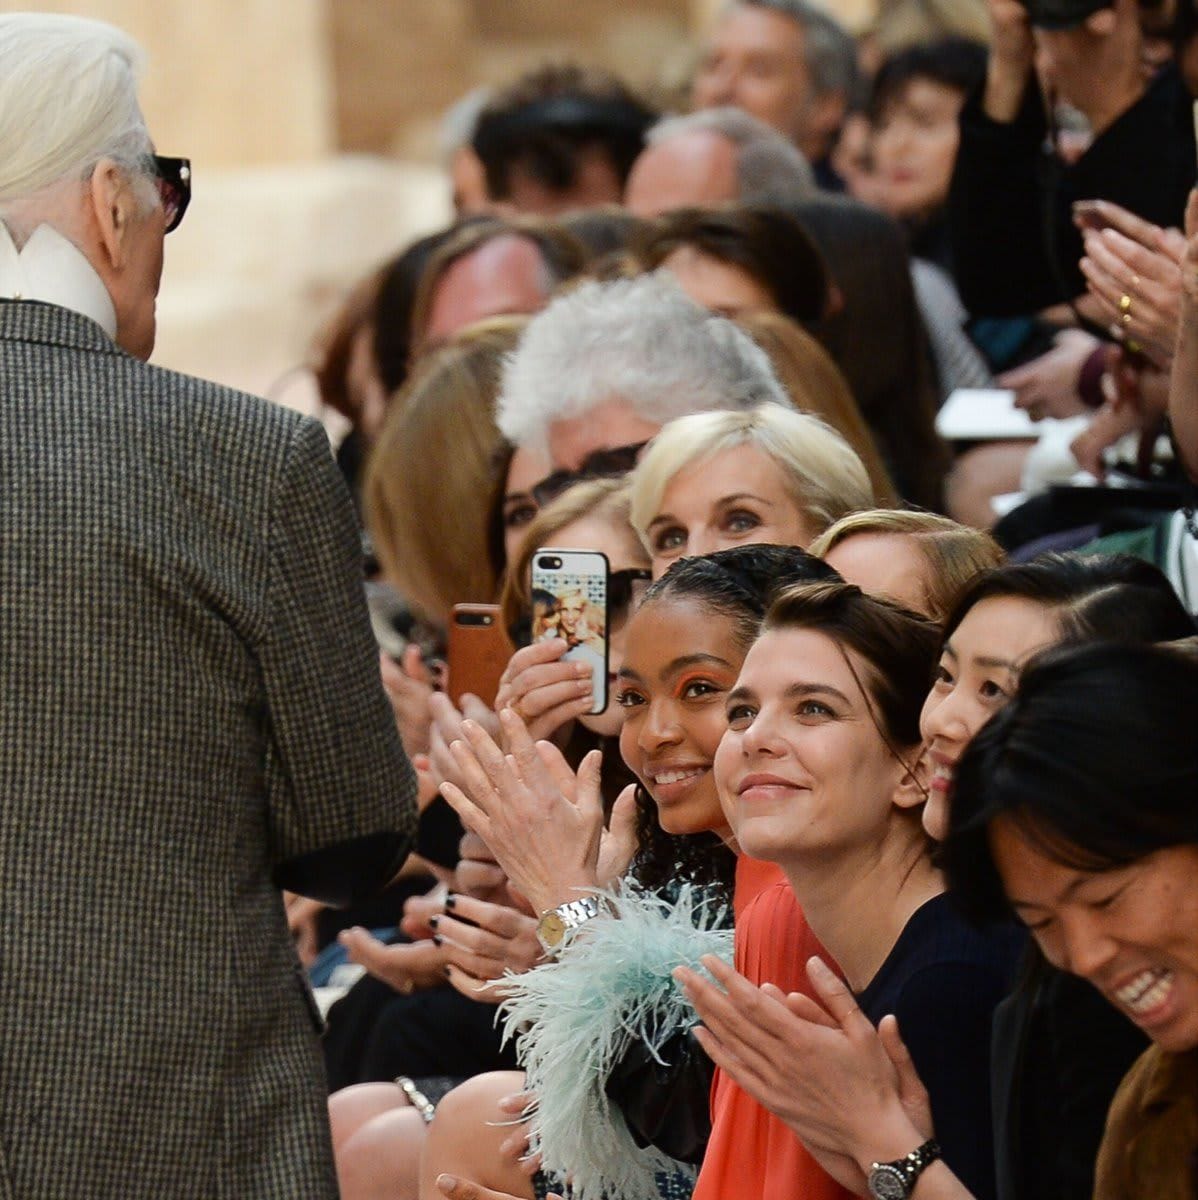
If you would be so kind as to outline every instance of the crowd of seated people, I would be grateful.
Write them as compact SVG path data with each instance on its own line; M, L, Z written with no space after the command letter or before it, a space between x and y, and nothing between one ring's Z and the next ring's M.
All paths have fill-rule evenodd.
M1198 86L1192 5L1065 0L889 5L859 38L807 0L728 0L697 53L688 111L660 111L613 73L548 66L461 102L446 134L456 223L404 248L352 291L319 347L320 393L353 424L338 459L358 502L386 690L420 781L421 833L404 875L373 905L339 915L293 900L288 915L314 982L342 981L324 1040L339 1183L346 1200L575 1196L578 1200L940 1198L1193 1199L1198 1148L1198 667L1189 648L1198 598L1198 223L1192 101ZM549 610L534 574L546 548L602 556L602 665ZM956 389L1005 389L1031 429L947 443L937 432L937 410ZM459 605L493 623L492 663L454 657Z
M306 424L327 490L270 494L336 518L344 561L341 601L275 539L260 557L274 592L322 600L320 621L291 620L289 637L325 643L324 673L279 674L326 705L285 744L347 774L353 733L382 746L418 824L410 853L338 845L338 886L307 898L299 867L253 885L278 939L281 968L311 1044L309 1107L324 1138L324 1078L337 1190L348 1200L657 1200L1198 1200L1198 190L1195 186L1196 0L888 0L858 37L810 0L728 0L714 10L684 103L666 112L612 71L558 63L468 95L447 117L444 152L455 220L393 253L349 288L313 353L321 399L351 426L328 460L320 428ZM38 229L48 199L0 190L0 309L51 352L62 261L91 287L96 268ZM162 257L124 255L126 202L100 203L119 162L80 178L76 153L62 186L84 204L98 263L156 278ZM183 216L190 179L159 165L138 180L157 241ZM946 441L942 411L990 413L998 390L1005 418ZM354 674L336 675L328 629L345 625L360 652ZM50 1089L16 1081L12 1103L44 1127ZM74 315L105 357L129 348L77 304ZM279 1196L298 1194L309 1137L293 1172L261 1154ZM275 709L200 681L264 730ZM12 971L14 1010L35 1039L43 1032ZM88 392L87 371L70 369L58 404ZM237 637L249 679L263 664L255 637ZM193 607L221 628L225 610L207 592ZM76 477L33 478L28 502ZM15 540L12 579L38 582ZM272 750L248 773L288 774ZM359 550L379 669L356 579Z

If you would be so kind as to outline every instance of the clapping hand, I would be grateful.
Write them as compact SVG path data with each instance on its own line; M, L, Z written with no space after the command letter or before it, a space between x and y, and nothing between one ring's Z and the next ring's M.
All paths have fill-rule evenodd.
M431 720L429 701L434 692L432 676L422 657L419 647L409 643L404 652L400 663L380 651L380 672L384 688L391 703L402 743L409 757L428 752Z
M505 755L483 728L470 720L462 723L466 741L455 742L451 748L464 781L464 788L447 782L441 792L468 827L488 845L513 885L539 913L598 887L597 862L603 825L600 783L601 756L598 751L589 752L575 775L557 748L546 742L534 742L520 718L508 709L500 713L501 728L511 752Z
M930 1105L892 1017L885 1018L877 1030L861 1011L847 986L819 959L809 961L809 974L816 999L796 993L786 995L771 984L756 986L712 955L701 961L722 988L683 966L673 972L704 1023L693 1034L707 1053L745 1091L789 1126L828 1173L851 1190L864 1191L864 1169L880 1144L918 1144L932 1135Z
M384 982L401 994L409 994L418 989L430 988L445 983L444 957L442 951L432 941L423 941L385 944L360 926L341 931L338 940L346 950L349 960L364 967L368 973Z
M503 999L503 987L494 985L508 973L521 973L530 969L542 958L543 952L536 935L536 919L508 905L492 903L457 894L446 897L443 913L429 920L435 943L444 953L446 975L455 989L472 999L496 1003Z
M1171 364L1177 336L1182 285L1182 260L1186 247L1186 237L1177 229L1164 229L1107 200L1078 202L1074 209L1075 220L1083 230L1085 256L1081 261L1095 315L1128 350L1142 355L1158 368L1167 370Z

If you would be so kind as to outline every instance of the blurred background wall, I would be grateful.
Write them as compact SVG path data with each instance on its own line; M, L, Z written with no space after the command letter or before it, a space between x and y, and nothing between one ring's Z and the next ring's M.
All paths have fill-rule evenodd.
M450 215L448 190L439 168L438 131L442 111L474 86L501 83L543 62L570 59L607 66L663 102L680 93L692 64L695 40L722 0L201 0L0 0L0 11L59 11L108 20L130 32L150 54L141 97L151 132L162 153L188 155L193 161L193 202L183 226L168 239L155 362L311 408L313 395L295 368L306 362L314 336L353 282L413 237L444 224ZM828 0L843 18L859 24L864 0Z

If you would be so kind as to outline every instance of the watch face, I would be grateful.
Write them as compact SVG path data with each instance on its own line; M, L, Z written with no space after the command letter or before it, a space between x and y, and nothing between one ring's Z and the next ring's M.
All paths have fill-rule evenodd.
M554 949L562 943L566 931L566 927L562 919L556 912L550 911L542 917L537 929L537 935L544 946Z
M910 1193L906 1177L900 1170L890 1164L879 1164L872 1169L868 1178L869 1194L877 1200L906 1200Z

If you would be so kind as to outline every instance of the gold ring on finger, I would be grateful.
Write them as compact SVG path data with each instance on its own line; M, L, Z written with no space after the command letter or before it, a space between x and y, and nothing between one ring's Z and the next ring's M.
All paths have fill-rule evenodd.
M1132 306L1132 297L1126 292L1120 296L1118 307L1125 320L1129 318Z

